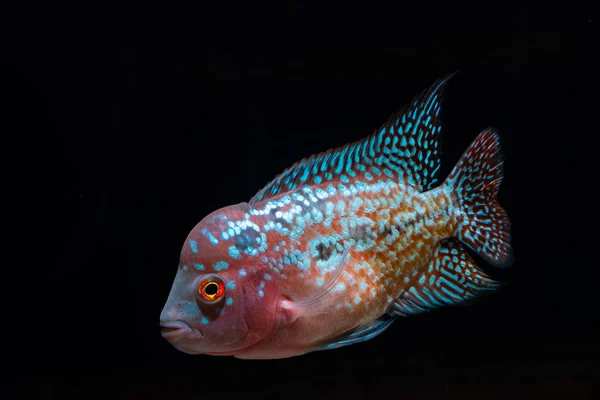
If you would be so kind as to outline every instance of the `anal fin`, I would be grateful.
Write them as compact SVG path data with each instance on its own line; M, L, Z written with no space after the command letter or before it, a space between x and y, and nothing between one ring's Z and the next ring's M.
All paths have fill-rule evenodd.
M473 299L484 292L498 289L500 283L492 279L482 272L457 239L448 239L441 243L428 266L415 277L415 282L404 291L393 304L388 314L399 316L408 316L422 313L437 308L461 304Z

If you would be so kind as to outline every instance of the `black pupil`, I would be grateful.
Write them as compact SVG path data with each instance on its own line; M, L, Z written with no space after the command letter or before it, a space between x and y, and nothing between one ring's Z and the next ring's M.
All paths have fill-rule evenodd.
M210 282L212 283L208 283L205 288L205 293L208 295L213 295L217 294L218 290L218 286L216 283Z

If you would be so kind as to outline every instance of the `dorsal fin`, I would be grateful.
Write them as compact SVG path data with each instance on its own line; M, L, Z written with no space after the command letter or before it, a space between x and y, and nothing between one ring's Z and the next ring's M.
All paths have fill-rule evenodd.
M305 158L285 170L252 197L250 204L258 202L305 185L318 184L324 181L339 181L354 177L358 173L367 172L382 173L416 187L421 191L431 189L437 180L436 175L440 165L440 137L441 125L439 115L444 85L455 73L439 80L396 114L392 115L385 124L369 136L361 140Z

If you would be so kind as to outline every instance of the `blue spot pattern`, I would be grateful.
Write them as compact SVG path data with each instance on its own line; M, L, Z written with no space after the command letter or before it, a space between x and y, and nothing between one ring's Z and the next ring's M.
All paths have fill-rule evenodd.
M503 175L503 163L498 133L493 129L489 128L482 131L465 152L448 177L448 183L456 195L466 215L465 229L461 231L459 238L473 250L490 263L497 267L508 267L512 265L514 260L510 243L510 224L506 211L497 203L497 196Z
M220 271L228 269L229 265L226 261L218 261L213 265L213 269L216 271Z
M422 313L442 306L459 304L474 298L481 292L494 290L498 288L500 284L490 278L481 271L470 256L456 239L447 241L439 247L428 267L424 271L421 279L399 296L393 305L391 314L397 316L407 316ZM453 262L456 257L457 262Z
M367 138L305 158L284 171L254 195L250 201L250 205L287 191L294 190L300 186L323 182L323 178L330 181L335 179L345 181L359 173L369 172L379 176L382 172L387 175L417 187L421 190L430 190L437 181L436 177L441 161L441 148L440 140L441 122L439 116L444 85L454 74L451 74L439 80L396 114L391 116L383 126Z

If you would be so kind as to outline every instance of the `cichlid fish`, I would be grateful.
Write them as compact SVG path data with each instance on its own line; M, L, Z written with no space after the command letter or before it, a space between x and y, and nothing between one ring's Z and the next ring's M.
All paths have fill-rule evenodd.
M406 317L440 307L459 304L498 287L499 283L481 271L467 252L465 245L495 267L509 267L513 262L508 216L497 202L497 194L504 173L498 134L492 129L483 130L466 151L445 181L436 185L441 153L440 142L441 123L439 116L443 89L450 75L437 82L365 139L303 159L281 173L249 201L214 211L195 226L185 241L171 291L160 317L163 337L179 350L191 354L228 355L248 359L269 359L290 357L318 350L331 349L368 340L383 332L399 316Z

